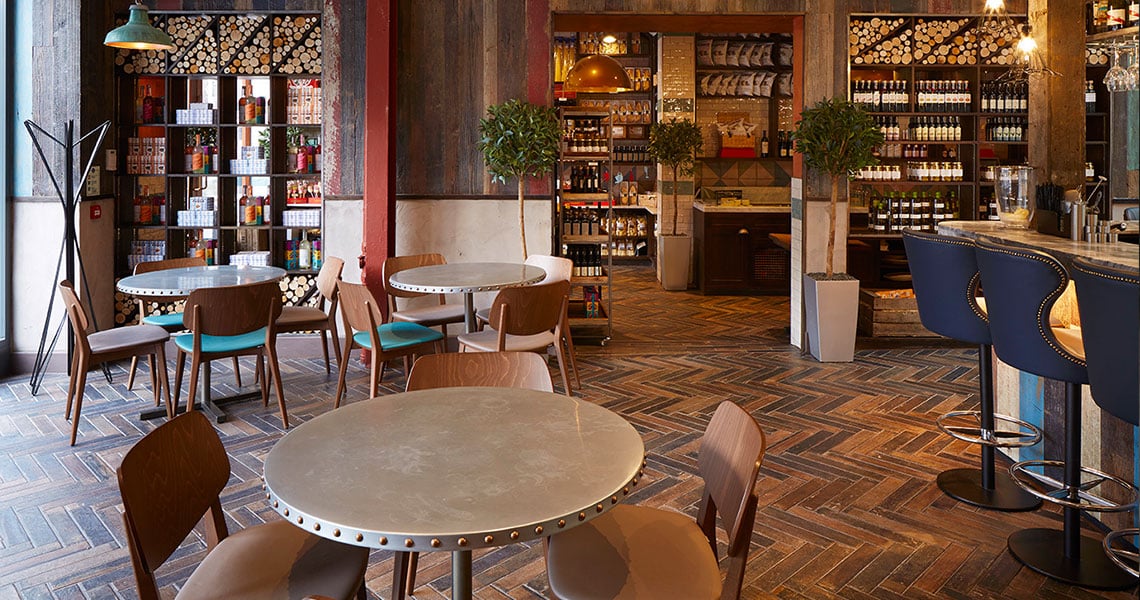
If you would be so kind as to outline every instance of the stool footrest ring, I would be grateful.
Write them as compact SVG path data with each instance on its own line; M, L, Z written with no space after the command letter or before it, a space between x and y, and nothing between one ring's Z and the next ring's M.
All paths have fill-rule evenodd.
M1021 429L1017 431L985 429L981 427L981 413L977 411L952 411L937 418L936 423L940 430L956 439L975 444L1004 448L1023 447L1035 445L1042 439L1042 433L1040 429L1032 424L1006 415L993 414L994 421L1012 424ZM971 426L948 424L948 420L968 418L972 418L975 424Z
M1111 560L1134 577L1140 577L1140 553L1134 547L1130 549L1114 543L1119 540L1130 537L1140 538L1140 529L1136 528L1111 531L1103 540L1103 545L1106 553Z
M1081 473L1091 475L1095 478L1076 486L1068 486L1064 483L1046 475L1029 471L1033 467L1051 467L1064 468L1064 462L1053 460L1027 460L1010 465L1009 472L1015 482L1029 493L1047 502L1070 508L1095 512L1123 512L1135 509L1137 505L1137 495L1140 490L1134 485L1127 481L1095 469L1084 467L1079 468ZM1124 503L1117 503L1096 495L1088 491L1104 483L1113 483L1128 491L1131 496L1131 501ZM1046 491L1039 491L1038 486L1044 487Z

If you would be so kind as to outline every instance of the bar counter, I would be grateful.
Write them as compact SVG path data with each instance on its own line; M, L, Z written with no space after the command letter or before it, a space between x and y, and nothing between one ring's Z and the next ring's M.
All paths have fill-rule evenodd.
M1104 265L1133 270L1140 269L1140 248L1135 244L1119 241L1112 243L1095 243L1075 241L1030 230L1003 228L998 221L948 221L938 225L938 233L945 235L954 235L972 239L987 238L995 242L1028 248L1045 252L1055 257L1067 267L1071 266L1072 259L1079 256Z
M1046 459L1059 459L1063 456L1064 384L1018 370L1002 362L994 355L995 408L997 412L1025 420L1042 428L1045 438L1041 444L1023 449L1010 449L1006 452L1013 460ZM1140 269L1140 246L1124 242L1106 243L1078 242L1033 231L1002 228L999 223L987 221L949 221L938 225L938 233L975 239L984 238L994 242L1036 250L1050 254L1068 267L1076 256L1123 269ZM1133 481L1140 481L1140 429L1102 411L1093 401L1089 386L1082 386L1082 464ZM1132 514L1093 514L1111 528L1135 527L1136 517ZM1140 332L1120 332L1135 339L1140 338Z

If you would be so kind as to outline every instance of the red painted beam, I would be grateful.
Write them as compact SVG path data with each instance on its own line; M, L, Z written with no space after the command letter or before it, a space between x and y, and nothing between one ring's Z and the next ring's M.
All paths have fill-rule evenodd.
M396 140L397 73L396 62L397 40L397 0L368 0L367 15L364 148L363 207L362 279L376 298L384 298L381 270L384 260L395 252Z

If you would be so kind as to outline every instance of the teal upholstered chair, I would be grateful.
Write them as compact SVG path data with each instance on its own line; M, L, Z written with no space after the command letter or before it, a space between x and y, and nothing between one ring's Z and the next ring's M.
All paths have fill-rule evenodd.
M182 312L167 312L159 314L150 314L155 306L170 303L181 298L136 296L141 324L157 326L162 328L171 333L184 330ZM170 269L196 267L203 267L207 264L204 258L198 257L185 257L138 263L133 270L134 275ZM134 357L131 362L126 389L132 390L137 367L138 357ZM237 387L241 387L241 382L238 362L235 356L233 363L235 380ZM154 366L153 361L149 361L149 367L154 373Z
M369 349L371 356L369 397L376 396L387 360L399 357L405 357L405 373L409 370L408 356L430 349L442 353L444 336L441 332L416 323L400 321L384 323L379 304L365 285L339 281L337 285L340 298L340 307L344 323L344 348L339 368L338 381L334 404L338 408L344 391L348 360L352 349Z
M275 322L281 312L281 292L276 280L253 284L197 289L187 299L183 318L185 327L190 332L173 336L179 352L175 384L175 406L178 401L183 369L187 355L192 357L188 405L192 407L198 381L199 365L216 359L243 356L256 356L258 378L261 385L263 404L268 403L268 384L266 371L262 366L262 355L268 355L269 373L273 378L283 426L288 428L288 420L275 346L276 338Z

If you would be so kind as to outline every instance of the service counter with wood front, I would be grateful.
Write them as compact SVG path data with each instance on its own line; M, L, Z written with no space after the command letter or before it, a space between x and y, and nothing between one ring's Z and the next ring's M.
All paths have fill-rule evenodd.
M721 295L788 294L790 278L790 253L771 239L769 234L791 234L790 205L768 204L753 206L725 206L697 201L693 204L694 278L702 294Z
M1060 458L1063 444L1064 384L1021 371L1003 363L995 356L994 383L997 412L1025 420L1043 429L1046 437L1041 444L1008 452L1014 460ZM1137 245L1123 242L1107 243L1078 242L1026 230L1006 229L992 221L949 221L939 225L938 233L976 239L983 238L994 242L1046 252L1067 266L1078 256L1118 268L1140 270L1140 250ZM1089 386L1082 386L1082 464L1131 480L1140 480L1140 430L1101 410L1094 402ZM1115 529L1134 522L1131 516L1102 513L1100 517L1105 524ZM1140 338L1140 331L1122 332L1121 335ZM1072 320L1077 312L1073 302L1067 319ZM1057 315L1059 319L1065 319L1066 315Z

